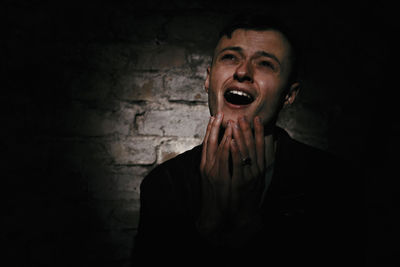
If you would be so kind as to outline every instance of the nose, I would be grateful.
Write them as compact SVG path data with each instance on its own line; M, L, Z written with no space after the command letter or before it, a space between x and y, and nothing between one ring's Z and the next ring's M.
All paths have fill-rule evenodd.
M240 82L246 82L244 81L253 82L253 75L251 67L249 63L250 62L242 62L237 68L234 74L234 79Z

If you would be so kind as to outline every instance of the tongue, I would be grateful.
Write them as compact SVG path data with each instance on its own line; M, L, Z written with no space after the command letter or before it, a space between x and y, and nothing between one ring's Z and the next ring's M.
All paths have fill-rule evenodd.
M224 94L226 100L230 103L236 105L247 105L251 103L252 101L251 99L245 96L243 96L235 94L228 92Z

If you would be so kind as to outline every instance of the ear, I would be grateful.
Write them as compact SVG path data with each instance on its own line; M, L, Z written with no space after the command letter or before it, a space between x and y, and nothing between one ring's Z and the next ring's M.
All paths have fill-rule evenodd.
M210 80L210 65L207 69L207 74L205 82L204 81L204 86L207 93L208 93L209 86Z
M287 106L291 105L294 101L298 93L300 88L300 84L297 82L296 82L291 85L289 90L285 97L284 107L285 106Z

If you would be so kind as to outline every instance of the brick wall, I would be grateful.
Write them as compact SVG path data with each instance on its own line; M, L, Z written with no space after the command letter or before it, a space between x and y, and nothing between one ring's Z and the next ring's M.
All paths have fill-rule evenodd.
M203 83L218 29L228 17L241 8L232 6L211 5L210 1L185 2L181 1L149 1L139 4L128 2L102 4L35 3L21 1L7 4L7 41L5 45L6 93L2 96L3 122L7 131L1 142L9 160L4 166L8 177L7 187L17 189L8 199L9 209L4 220L8 233L3 236L9 245L8 253L19 266L68 266L75 259L88 256L91 263L108 266L127 266L138 221L139 203L139 185L144 176L158 164L202 142L209 113ZM359 126L357 109L351 109L351 102L359 91L352 80L344 73L332 80L331 75L347 58L337 58L340 52L350 56L357 41L342 44L352 33L351 29L341 27L343 20L349 20L349 16L341 17L325 6L318 13L300 5L253 5L246 3L251 8L270 8L285 18L302 33L303 47L308 54L308 59L302 67L303 89L296 104L282 112L279 123L296 139L354 160L362 139L357 139ZM337 131L339 125L352 140L352 148L343 142L343 131ZM334 31L322 26L329 21ZM347 99L339 98L346 91Z

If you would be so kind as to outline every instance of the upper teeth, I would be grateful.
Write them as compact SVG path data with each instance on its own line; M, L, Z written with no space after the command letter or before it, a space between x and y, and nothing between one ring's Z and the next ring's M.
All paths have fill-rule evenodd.
M252 98L251 95L248 94L242 91L234 90L230 90L232 91L228 91L230 92L228 93L235 94L247 97L248 98Z

